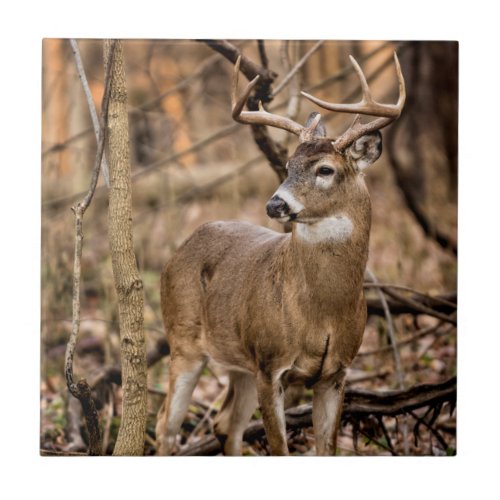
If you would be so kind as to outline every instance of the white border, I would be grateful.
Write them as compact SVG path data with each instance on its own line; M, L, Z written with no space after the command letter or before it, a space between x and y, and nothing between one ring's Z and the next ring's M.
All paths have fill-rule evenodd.
M489 498L497 488L496 418L500 412L495 382L498 378L497 359L499 355L498 311L498 162L496 128L492 118L498 118L498 105L491 105L493 95L498 91L498 18L493 2L476 1L467 8L457 2L357 0L353 2L318 1L307 3L248 1L163 2L97 1L74 2L47 0L29 3L9 4L3 7L1 36L2 156L2 263L7 272L7 280L2 280L3 302L2 389L1 431L4 460L1 489L38 499L64 496L77 499L90 497L85 490L88 481L97 498L203 498L306 498L314 495L383 498L451 498L473 494L475 498ZM236 38L429 39L460 40L460 57L459 326L459 423L458 457L449 459L416 458L398 459L230 459L51 459L38 457L40 220L40 121L41 37L71 37L197 38Z

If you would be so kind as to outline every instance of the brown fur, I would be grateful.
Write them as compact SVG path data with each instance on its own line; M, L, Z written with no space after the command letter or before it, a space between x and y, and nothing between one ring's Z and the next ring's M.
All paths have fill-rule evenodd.
M242 433L254 409L258 397L272 454L287 454L283 407L283 389L288 383L300 381L314 389L313 416L318 454L334 454L337 429L341 411L345 370L351 363L360 346L366 320L366 307L363 292L363 277L367 259L370 224L370 200L364 181L349 153L341 154L334 151L330 141L321 139L299 145L288 164L289 174L283 185L304 207L297 220L314 220L338 214L348 216L354 227L347 241L324 241L314 244L300 240L295 223L291 234L284 234L242 222L214 222L203 225L180 247L165 267L161 281L162 312L171 349L171 362L169 398L159 415L157 429L160 455L172 453L180 419L201 369L209 358L229 368L231 382L227 397L217 421L216 431L226 437L224 451L228 454L240 454ZM332 189L322 190L315 187L317 167L326 164L336 168Z

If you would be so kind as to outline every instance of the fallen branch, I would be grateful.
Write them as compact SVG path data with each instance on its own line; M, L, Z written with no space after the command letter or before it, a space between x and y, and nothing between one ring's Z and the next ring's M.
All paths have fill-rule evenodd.
M388 288L382 287L382 290L389 296L400 303L405 304L412 307L416 310L421 314L425 314L439 319L446 322L456 325L457 323L456 317L454 317L447 315L435 310L434 308L428 306L420 301L416 300L412 298L405 297L399 294ZM456 308L454 312L456 314Z
M424 298L420 296L411 296L411 299L407 301L387 299L392 315L409 314L419 315L420 314L429 314L423 311L421 306L425 306L427 312L430 308L433 312L437 312L446 315L450 315L456 313L457 307L453 307L441 302L439 299L450 302L456 301L456 292L448 295L440 295L435 297L431 296ZM368 298L367 301L368 314L379 316L384 316L384 311L380 300ZM456 320L446 317L448 322L456 324Z
M375 392L347 389L345 394L342 420L356 420L369 416L393 416L408 414L417 409L432 406L441 405L448 402L454 405L456 400L456 376L443 383L418 385L404 391ZM287 430L293 430L312 426L312 404L307 404L285 411ZM215 455L221 452L220 442L214 437L209 437L181 451L178 455L185 456L204 456ZM260 420L251 424L245 432L243 438L246 442L250 443L265 436L263 424Z
M427 303L429 304L433 302L444 304L449 306L454 309L456 309L457 305L455 296L455 303L442 297L436 296L430 296L424 293L410 287L406 286L388 283L372 282L364 283L364 288L379 288L388 289L386 288L409 292L420 297L424 298Z

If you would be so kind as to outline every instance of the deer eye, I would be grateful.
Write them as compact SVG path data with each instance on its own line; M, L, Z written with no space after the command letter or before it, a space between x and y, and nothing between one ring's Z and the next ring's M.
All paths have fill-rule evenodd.
M317 175L326 176L334 175L335 171L333 168L326 166L321 166L317 171Z

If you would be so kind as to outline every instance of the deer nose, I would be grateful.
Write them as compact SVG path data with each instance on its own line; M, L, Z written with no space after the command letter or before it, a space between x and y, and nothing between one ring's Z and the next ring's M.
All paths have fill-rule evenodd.
M283 199L276 195L274 195L268 202L266 206L266 210L269 217L274 218L279 218L290 214L290 209L287 203Z

